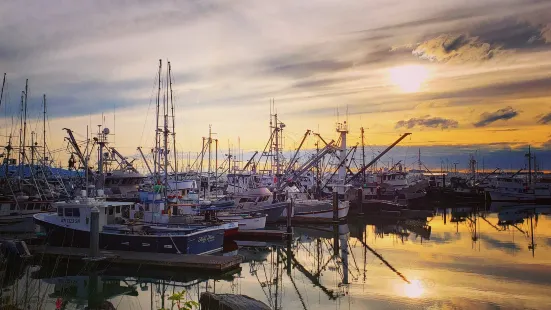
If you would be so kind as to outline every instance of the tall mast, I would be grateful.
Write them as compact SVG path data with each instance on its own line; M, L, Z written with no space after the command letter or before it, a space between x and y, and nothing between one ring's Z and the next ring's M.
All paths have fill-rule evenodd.
M26 128L27 122L27 105L28 85L28 79L26 79L26 83L24 97L24 120L23 135L23 139L22 154L22 158L23 162L25 161L25 157L26 137L26 132L27 126Z
M19 152L18 156L19 174L21 177L23 168L22 164L23 160L22 161L24 151L22 151L23 147L23 120L24 100L24 93L22 90L21 95L21 100L20 115L20 119L19 140Z
M178 160L176 148L175 118L174 111L172 83L171 63L169 61L168 63L169 77L170 97L171 106L172 126L173 147L174 159L174 170L176 179L177 181L178 164Z
M529 145L529 149L527 154L526 155L528 158L528 183L529 185L533 182L531 182L532 172L532 160L531 149Z
M207 182L207 190L209 193L210 195L210 176L212 171L211 168L211 155L212 135L212 126L213 125L209 124L209 134L207 142L208 144L208 163Z
M43 98L43 164L46 165L46 96L44 93Z
M6 155L5 175L6 179L8 176L9 168L8 170L10 159L10 155L12 148L11 143L11 139L12 137L10 133L9 137L8 144L5 149L6 149L7 154Z
M361 127L361 134L362 152L362 168L365 167L365 152L364 135L364 129L365 128ZM366 178L365 169L363 172L363 181L364 183L366 182Z
M0 93L0 106L1 108L2 98L3 100L3 95L6 79L6 73L4 73L2 87Z
M215 143L215 178L219 177L217 176L218 164L218 139L214 139Z
M164 83L166 84L166 95L165 100L163 100L164 125L163 131L164 141L164 153L164 184L165 206L169 205L168 204L167 185L168 187L168 132L169 134L168 127L168 94L169 88L168 83ZM167 70L167 81L168 79L168 68Z
M31 153L31 167L34 166L34 162L35 148L34 137L35 133L33 130L31 133L31 147L30 145Z
M163 60L159 59L158 82L158 89L156 101L156 116L155 139L155 145L153 155L153 163L154 167L153 172L156 183L159 181L158 171L159 159L158 161L160 147L159 130L160 95L161 89L161 79L162 61Z

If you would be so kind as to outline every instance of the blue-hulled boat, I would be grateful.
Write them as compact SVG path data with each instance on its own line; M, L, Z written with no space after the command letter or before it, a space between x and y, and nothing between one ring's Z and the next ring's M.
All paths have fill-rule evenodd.
M34 216L35 223L41 226L46 232L48 245L56 246L89 247L90 233L90 217L92 208L99 208L100 236L100 248L108 250L120 250L146 252L188 254L208 254L221 251L223 247L224 237L224 230L223 226L185 225L178 225L178 227L168 227L158 226L153 223L132 225L128 224L122 225L122 209L130 207L134 204L130 202L111 202L101 198L80 197L74 201L55 203L56 212L38 214Z

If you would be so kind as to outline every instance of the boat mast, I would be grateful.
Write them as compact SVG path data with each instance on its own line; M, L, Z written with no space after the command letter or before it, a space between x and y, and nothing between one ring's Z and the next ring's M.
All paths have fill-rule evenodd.
M171 64L172 63L168 62L169 77L170 97L171 106L172 128L173 145L174 161L174 170L176 181L178 180L178 160L176 148L175 118L174 109L173 96L172 83L172 79Z
M365 128L361 127L361 134L362 152L362 168L365 167L365 151L364 134L364 129ZM363 182L366 183L366 174L364 169L363 174Z
M168 133L169 135L168 126L168 96L169 88L168 83L164 83L166 84L166 95L165 100L163 100L164 125L163 131L164 145L164 152L163 150L164 156L164 191L165 203L165 207L168 206L168 194L167 190L168 182ZM167 71L167 81L168 79L168 69Z
M8 178L9 166L10 159L10 155L12 148L11 143L11 139L12 137L10 133L9 137L8 144L5 148L7 153L6 157L5 174L5 178Z
M158 168L159 162L158 157L160 148L159 125L160 100L161 84L161 79L162 61L163 60L159 59L158 82L158 88L156 104L156 116L155 143L154 152L153 157L154 155L154 178L157 184L159 181Z
M218 167L218 139L214 139L215 143L215 177L216 181L218 177L217 173Z
M26 129L27 121L27 105L28 85L28 79L26 79L25 91L24 96L24 121L23 134L23 138L22 155L23 163L25 160L25 156L26 138L26 133L27 127Z
M211 124L209 124L209 134L207 144L208 142L208 163L207 182L207 191L210 195L210 184L211 166L211 153L212 135Z
M30 147L31 151L31 168L34 164L34 162L35 146L34 137L35 133L33 130L31 133L31 143Z
M21 95L20 121L19 138L19 158L18 162L19 168L19 173L20 177L22 174L23 166L22 167L23 159L24 150L23 152L24 147L23 136L23 120L24 100L24 93L22 90Z
M6 73L4 73L2 87L0 93L0 106L1 108L2 98L3 100L3 95L6 79Z
M47 161L46 154L46 96L44 93L43 98L43 165L46 165L46 159Z
M531 181L532 167L532 163L531 158L532 160L531 149L529 145L529 148L528 153L524 156L528 157L528 184L529 186L532 182Z

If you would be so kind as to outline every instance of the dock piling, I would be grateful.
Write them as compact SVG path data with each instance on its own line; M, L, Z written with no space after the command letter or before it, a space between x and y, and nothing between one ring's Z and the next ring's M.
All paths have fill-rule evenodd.
M338 193L337 188L335 185L333 188L333 203L332 201L333 207L333 221L338 222L339 218L338 217Z
M98 208L94 206L91 210L90 229L90 241L89 258L91 259L95 259L99 258L99 210Z
M288 203L287 208L287 215L286 219L287 233L290 234L292 233L292 226L291 219L292 213L294 209L294 201L292 197L290 203Z

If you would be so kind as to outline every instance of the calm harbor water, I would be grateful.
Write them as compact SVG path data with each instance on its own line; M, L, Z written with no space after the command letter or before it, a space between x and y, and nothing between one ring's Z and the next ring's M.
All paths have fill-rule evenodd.
M330 226L295 227L295 240L289 244L271 244L259 242L240 242L228 245L228 256L238 252L246 258L240 269L221 275L194 274L189 272L174 273L163 270L147 270L138 266L129 270L109 268L92 273L87 270L83 263L69 265L62 259L44 264L3 268L1 309L10 309L7 305L15 305L14 309L85 309L90 305L105 309L156 309L173 307L169 297L174 292L186 290L187 299L197 301L202 292L243 294L261 301L275 309L551 309L551 223L550 208L538 208L535 215L515 211L497 212L488 211L474 212L472 208L436 209L436 214L426 222L416 221L400 221L370 217L353 217L345 224L334 227Z

